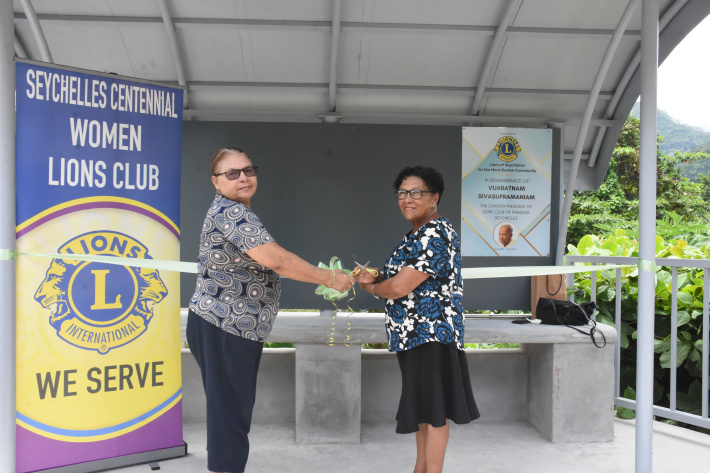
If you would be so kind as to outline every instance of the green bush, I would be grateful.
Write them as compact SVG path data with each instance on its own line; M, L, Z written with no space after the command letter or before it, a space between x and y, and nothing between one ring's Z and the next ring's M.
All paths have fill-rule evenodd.
M691 268L678 268L677 335L677 410L700 415L702 407L702 319L704 270ZM654 378L654 404L669 408L670 396L671 330L671 301L672 287L671 268L659 266L656 271L655 303ZM621 325L618 330L621 347L620 372L621 390L627 398L635 399L638 280L638 269L633 267L621 269ZM698 224L685 225L677 215L671 215L660 222L656 239L656 258L708 259L710 247L705 237L697 238ZM575 245L568 245L569 255L638 256L638 241L625 230L621 229L601 236L586 235ZM596 320L615 327L616 279L616 270L597 271L596 301L599 308ZM576 273L575 278L575 287L572 291L577 302L591 300L591 273ZM617 407L618 416L625 418L633 418L633 411ZM701 235L707 235L710 229L707 224L703 224ZM688 240L694 240L695 244L689 244Z

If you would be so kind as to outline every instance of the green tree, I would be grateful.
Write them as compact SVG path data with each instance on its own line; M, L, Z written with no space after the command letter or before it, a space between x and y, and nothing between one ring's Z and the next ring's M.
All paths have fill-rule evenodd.
M699 174L697 178L697 182L702 186L701 194L701 198L705 201L710 202L710 173L705 174Z
M640 120L630 115L624 124L611 159L615 162L614 171L618 177L617 181L627 200L633 200L638 198L639 188L638 189L640 162Z
M710 155L708 152L696 151L691 152L681 153L676 152L676 156L679 158L680 162L679 168L683 176L694 182L698 182L698 175L710 173Z
M677 152L702 151L698 148L710 142L710 132L706 131L701 128L685 124L672 117L666 112L662 110L658 110L657 117L657 127L658 133L664 137L661 147L664 154L672 155ZM631 114L635 117L640 117L640 108L638 102L632 109Z
M704 153L709 154L710 152L710 141L708 141L704 143L693 149L692 152L697 153Z
M596 228L608 231L614 229L628 229L633 235L638 227L640 154L640 120L630 115L623 128L611 159L605 181L598 190L575 192L570 218L567 242L576 242ZM700 156L684 153L679 153L673 156L664 155L660 150L660 144L664 138L659 137L657 143L657 169L656 204L658 221L671 213L688 222L706 221L710 215L710 207L702 192L705 185L692 182L681 175L680 165Z

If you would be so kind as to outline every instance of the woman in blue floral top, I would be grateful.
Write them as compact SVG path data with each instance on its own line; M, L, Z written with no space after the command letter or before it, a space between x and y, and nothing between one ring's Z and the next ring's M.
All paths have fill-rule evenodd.
M280 275L300 281L326 285L342 292L351 288L354 280L344 272L317 268L277 244L249 205L257 187L257 168L245 152L237 148L222 148L213 156L211 166L212 181L217 193L207 212L200 239L196 288L189 305L187 328L187 341L201 371L207 404L207 435L208 467L211 472L244 472L250 446L248 436L256 393L256 381L263 345L270 332L279 309L280 295Z
M414 227L404 236L385 263L384 272L376 277L366 270L358 272L356 278L362 288L376 297L386 299L386 325L389 350L396 352L402 376L402 389L397 417L397 433L416 433L417 457L414 472L436 473L442 471L449 431L449 419L458 424L468 423L480 416L473 396L463 342L464 338L460 241L451 223L436 211L444 190L442 175L431 167L407 167L400 172L394 183L395 194L402 214Z

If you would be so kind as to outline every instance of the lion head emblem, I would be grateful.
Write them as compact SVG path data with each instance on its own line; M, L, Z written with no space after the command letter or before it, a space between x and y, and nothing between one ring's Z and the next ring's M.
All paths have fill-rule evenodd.
M61 287L67 268L63 261L59 260L53 259L48 269L44 280L39 287L34 295L34 299L42 305L45 309L49 309L51 313L49 320L51 325L56 328L56 324L70 314L69 307L66 298L66 293Z
M138 303L135 310L143 316L147 321L151 319L153 315L153 306L163 300L168 292L157 270L146 268L136 268L141 283L140 287Z

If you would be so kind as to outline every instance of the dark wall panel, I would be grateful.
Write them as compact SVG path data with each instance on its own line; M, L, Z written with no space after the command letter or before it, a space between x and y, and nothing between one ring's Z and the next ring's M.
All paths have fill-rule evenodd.
M196 261L201 223L216 191L211 183L209 166L212 155L221 146L235 146L244 149L259 167L258 191L250 204L279 244L312 263L328 262L332 256L339 256L347 267L353 267L353 259L381 267L386 257L411 226L402 216L393 195L392 182L402 167L418 164L432 166L444 175L446 187L438 210L460 230L461 127L376 125L205 122L185 122L183 137L181 211L181 260ZM464 285L466 309L529 309L529 277L482 280L467 280ZM327 309L333 306L314 294L315 285L283 279L282 308ZM464 258L464 267L554 264L551 257L529 257ZM351 306L355 309L382 309L384 304L359 290ZM195 275L182 274L181 283L181 306L186 307L194 289ZM559 158L554 163L553 183L559 181ZM552 196L559 195L559 185L554 184ZM556 214L558 205L556 201L553 205ZM560 141L556 133L555 145Z

